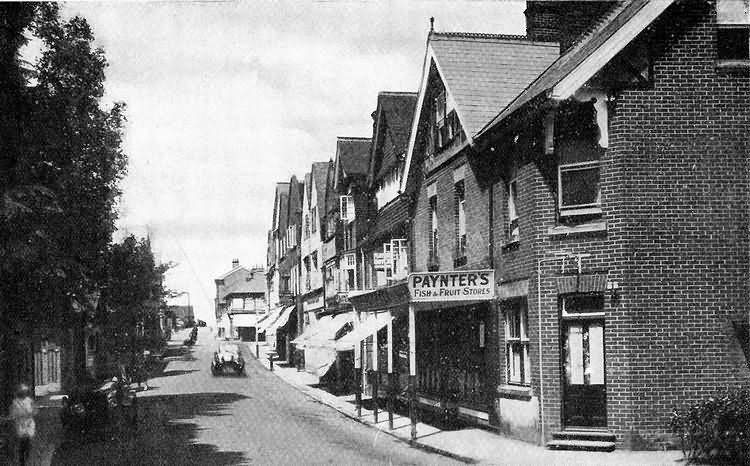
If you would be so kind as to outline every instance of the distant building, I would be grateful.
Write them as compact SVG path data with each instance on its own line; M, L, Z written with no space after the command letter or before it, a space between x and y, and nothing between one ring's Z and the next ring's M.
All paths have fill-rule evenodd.
M167 316L172 327L172 328L192 326L194 325L195 321L194 309L192 305L172 305L167 307Z
M249 269L239 265L239 261L235 259L232 263L232 269L215 280L216 289L215 312L218 336L224 338L239 338L245 340L255 340L257 320L264 316L267 310L265 296L266 291L265 272L263 267L253 267Z

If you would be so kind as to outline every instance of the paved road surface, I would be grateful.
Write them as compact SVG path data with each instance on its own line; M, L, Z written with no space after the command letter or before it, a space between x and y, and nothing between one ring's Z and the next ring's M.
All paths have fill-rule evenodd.
M168 358L169 362L161 376L151 380L152 391L139 394L141 421L136 435L123 430L112 431L108 440L87 439L66 442L56 451L52 462L52 466L119 465L170 466L217 465L436 465L461 464L447 458L415 449L371 428L360 424L325 406L311 400L264 369L248 354L247 377L230 376L214 377L209 373L210 361L215 344L207 329L201 329L197 346L185 353Z

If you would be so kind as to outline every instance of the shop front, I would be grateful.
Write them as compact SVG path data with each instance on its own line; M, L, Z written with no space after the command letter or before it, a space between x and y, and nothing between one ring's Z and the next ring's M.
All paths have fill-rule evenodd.
M351 298L354 308L360 316L360 322L349 338L360 341L360 345L354 344L355 368L371 375L363 378L363 388L371 384L369 393L376 397L386 393L391 407L395 397L411 404L411 417L416 418L416 406L477 424L489 424L490 413L494 400L494 370L499 364L495 359L499 351L491 351L497 344L497 313L495 304L494 271L490 270L411 273L406 281Z

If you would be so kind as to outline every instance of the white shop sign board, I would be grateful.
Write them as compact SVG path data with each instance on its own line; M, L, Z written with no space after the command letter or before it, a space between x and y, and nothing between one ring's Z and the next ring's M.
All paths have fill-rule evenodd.
M495 283L494 270L474 270L472 271L458 271L413 273L409 275L408 286L412 302L435 302L491 300L495 298Z

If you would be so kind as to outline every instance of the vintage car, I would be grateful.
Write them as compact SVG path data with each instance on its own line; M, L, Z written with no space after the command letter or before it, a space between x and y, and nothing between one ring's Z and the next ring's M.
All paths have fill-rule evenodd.
M61 422L66 433L80 434L91 432L102 432L110 422L117 422L133 427L137 425L137 400L135 391L131 388L129 383L122 381L116 377L99 383L89 380L81 383L66 396L62 397L62 408L60 412Z
M240 375L244 375L245 371L245 361L237 344L231 343L221 343L218 348L214 353L211 365L211 369L212 375L217 375L223 373L225 369L229 368L237 374Z

